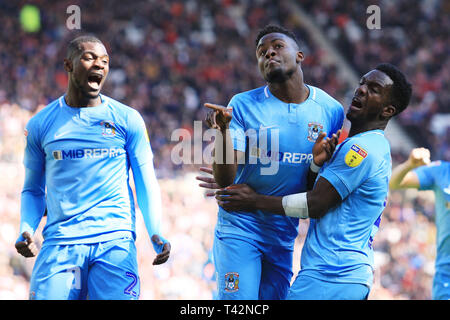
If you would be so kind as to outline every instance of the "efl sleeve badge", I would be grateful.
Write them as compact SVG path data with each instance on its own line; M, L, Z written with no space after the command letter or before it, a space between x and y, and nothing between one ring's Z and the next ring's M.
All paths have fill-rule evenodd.
M350 167L357 167L366 157L368 153L363 149L357 145L355 143L350 149L345 156L345 163Z

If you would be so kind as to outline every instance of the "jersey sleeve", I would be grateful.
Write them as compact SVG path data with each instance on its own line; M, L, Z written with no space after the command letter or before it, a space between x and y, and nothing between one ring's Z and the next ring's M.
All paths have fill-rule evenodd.
M436 174L439 170L440 161L435 161L426 166L422 166L417 168L412 171L416 173L416 174L418 178L420 187L419 186L419 190L431 190L435 184L435 178Z
M152 161L153 155L145 123L141 115L134 109L128 118L127 134L126 143L126 150L130 161L134 162L139 166Z
M329 181L340 195L343 200L365 181L371 174L376 163L376 157L368 152L366 147L357 140L356 142L349 141L345 142L339 150L335 154L328 165L321 171L320 176L321 176Z
M240 151L245 152L246 147L245 126L244 118L242 112L242 108L239 99L235 95L229 103L228 106L233 108L232 113L232 119L230 123L230 133L233 143L234 149Z
M41 140L40 132L39 128L38 123L35 118L32 118L27 124L24 132L26 141L26 144L23 163L26 168L37 171L42 171L45 167L45 153L42 147Z

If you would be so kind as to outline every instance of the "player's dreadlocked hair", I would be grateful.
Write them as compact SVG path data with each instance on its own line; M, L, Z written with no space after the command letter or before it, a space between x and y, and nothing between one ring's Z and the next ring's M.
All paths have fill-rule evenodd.
M81 48L80 46L82 43L91 42L99 43L103 45L103 43L96 37L92 35L85 35L77 37L71 41L70 42L67 48L66 58L70 60L72 60L73 57L81 52Z
M273 33L279 33L284 34L293 40L297 45L299 48L299 43L297 39L295 34L291 31L282 27L277 25L269 24L259 31L255 41L256 45L257 46L261 38L268 34Z
M393 82L393 85L391 97L391 102L393 106L397 109L396 115L402 112L409 104L412 92L412 86L408 81L405 76L398 68L391 64L387 63L383 63L378 65L375 69L380 71L384 73L390 77Z

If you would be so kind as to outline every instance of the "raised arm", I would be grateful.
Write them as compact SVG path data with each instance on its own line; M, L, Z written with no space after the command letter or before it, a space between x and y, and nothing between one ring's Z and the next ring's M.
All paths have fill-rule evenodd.
M430 163L430 151L425 148L416 148L411 151L409 156L407 160L399 165L393 169L391 177L389 184L389 188L394 190L398 189L407 188L416 188L416 189L420 187L419 180L416 174L412 171L416 168Z
M325 138L327 133L322 132L316 140L312 150L313 155L313 159L308 172L307 177L307 190L312 190L319 171L322 166L326 162L330 160L334 152L339 141L341 130L339 130L333 134L331 138Z
M211 109L207 115L206 124L209 128L217 129L217 134L214 144L214 161L212 166L213 170L213 174L216 182L220 187L225 187L231 185L235 178L237 170L238 161L244 156L243 152L234 149L229 127L232 116L232 109L215 104L205 103L205 107Z

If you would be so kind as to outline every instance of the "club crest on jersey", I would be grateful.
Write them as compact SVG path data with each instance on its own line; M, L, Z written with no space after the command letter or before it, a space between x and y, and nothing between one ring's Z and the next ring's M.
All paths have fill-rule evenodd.
M309 123L308 124L308 135L307 137L308 141L313 142L315 142L319 135L322 131L323 129L323 125L320 124L315 122L311 122Z
M234 272L230 272L225 274L225 291L228 292L235 292L239 290L239 273Z
M354 144L347 153L345 157L345 163L350 167L355 167L359 165L366 157L368 153L363 149L357 145L355 144Z
M116 130L114 123L110 121L103 121L100 123L102 127L102 135L105 136L115 136Z

